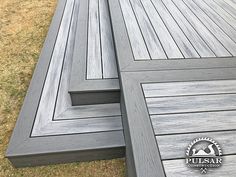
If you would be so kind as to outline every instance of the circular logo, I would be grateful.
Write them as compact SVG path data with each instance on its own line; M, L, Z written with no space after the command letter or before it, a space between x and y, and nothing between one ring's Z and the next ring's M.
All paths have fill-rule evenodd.
M190 143L186 151L186 162L187 166L191 168L200 169L201 173L203 174L207 173L208 168L217 168L221 166L223 160L222 157L222 150L220 146L217 142L210 138L206 137L200 137L202 138L197 138Z

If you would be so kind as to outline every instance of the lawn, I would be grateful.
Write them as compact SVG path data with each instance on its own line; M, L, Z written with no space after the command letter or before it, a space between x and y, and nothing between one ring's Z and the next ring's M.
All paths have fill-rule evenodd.
M33 73L41 49L46 36L57 1L55 0L1 0L0 7L0 104L0 176L3 177L7 176L40 177L46 177L51 176L56 177L65 176L74 177L72 176L83 177L124 177L124 159L109 160L67 164L36 167L16 169L12 167L9 161L4 156L9 140L17 118Z

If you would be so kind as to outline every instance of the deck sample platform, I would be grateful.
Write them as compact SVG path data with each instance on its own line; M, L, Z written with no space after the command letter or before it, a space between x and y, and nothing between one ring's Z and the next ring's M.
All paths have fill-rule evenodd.
M80 22L78 12L85 8L81 5L86 3L86 0L76 0L70 1L60 0L54 16L42 51L20 114L15 127L6 155L15 167L20 167L61 163L115 158L124 156L124 146L123 129L121 121L120 103L108 103L73 106L69 92L68 93L73 58L72 56L74 48L76 31L80 27L76 24Z
M109 0L109 4L115 43L120 79L122 100L121 98L122 117L125 135L128 176L147 177L197 177L202 175L185 165L186 150L191 141L199 137L209 137L219 142L223 149L224 163L221 168L209 172L206 176L218 176L231 177L235 176L236 157L235 144L236 124L235 120L236 96L236 13L236 4L234 0L144 0Z

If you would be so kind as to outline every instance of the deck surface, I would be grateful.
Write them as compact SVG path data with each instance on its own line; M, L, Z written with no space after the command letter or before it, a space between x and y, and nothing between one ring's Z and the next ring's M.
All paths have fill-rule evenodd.
M87 2L82 0L70 0L68 1L60 0L56 11L36 69L15 128L6 155L15 167L19 167L41 165L79 161L83 161L115 158L124 156L124 148L123 129L121 121L120 103L100 104L93 104L89 105L73 106L69 92L69 86L71 71L73 60L72 54L73 54L75 40L74 38L77 27L78 14L83 8L82 3Z
M94 104L115 103L119 103L120 94L120 90L117 71L116 57L115 53L113 37L107 0L91 0L87 1L80 1L81 10L76 12L75 11L75 16L78 15L78 20L77 27L74 34L73 40L74 44L74 48L71 52L73 57L72 72L69 85L69 91L71 95L72 103L73 105Z
M223 149L224 164L218 169L211 170L204 176L211 176L232 177L236 175L235 144L236 124L235 120L236 112L236 56L236 2L232 0L131 0L109 0L109 4L113 29L120 78L122 99L121 104L126 146L127 167L129 176L148 177L194 177L201 176L200 172L187 167L185 163L186 150L191 141L199 137L210 137L217 141Z

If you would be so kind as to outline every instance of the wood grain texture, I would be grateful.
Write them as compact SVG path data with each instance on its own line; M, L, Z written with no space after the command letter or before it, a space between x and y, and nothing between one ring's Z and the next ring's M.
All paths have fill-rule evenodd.
M150 114L164 114L177 113L196 112L224 110L229 110L236 109L236 94L222 94L218 95L204 95L186 96L172 97L152 98L148 98L146 99L148 108Z
M227 22L233 27L234 27L235 30L236 28L236 19L234 18L221 7L216 3L212 0L204 0L205 3L217 13Z
M167 57L163 49L158 37L155 32L146 14L140 1L134 0L130 0L132 8L136 16L139 26L141 30L146 44L151 57L151 59L166 59Z
M191 42L192 44L198 52L201 57L215 57L215 55L209 47L201 37L198 33L197 29L200 27L197 28L193 27L174 4L172 1L173 0L164 0L166 1L162 1L165 5L167 9L168 9L172 16L178 24L188 38Z
M179 9L188 21L190 22L194 29L198 30L197 31L204 40L216 55L217 57L230 56L230 54L225 48L218 40L211 31L209 31L206 27L194 14L182 1L173 1L175 4Z
M235 131L225 131L219 132L198 133L184 134L174 135L156 136L157 140L158 146L160 150L162 160L167 159L185 158L186 154L186 150L188 146L194 139L204 137L208 137L213 139L220 144L221 147L224 155L228 155L235 154L236 152L235 148L234 148L236 144L235 137L236 139Z
M107 0L99 0L100 23L101 43L101 54L102 58L103 74L103 78L107 79L108 78L117 78L118 76L117 69L117 65L116 61L114 45L112 33L111 28L110 17L108 7Z
M184 1L185 3L207 28L211 31L224 46L234 57L236 54L236 44L222 29L218 26L202 11L193 1L185 0Z
M68 92L69 86L70 77L71 71L72 59L74 47L75 37L78 15L80 1L75 0L75 5L73 11L71 23L70 28L69 35L66 48L65 55L64 63L62 68L60 81L58 90L56 102L55 109L54 117L56 117L63 112L69 107L72 105L70 96Z
M52 56L51 62L49 67L47 76L45 82L40 101L38 108L37 113L35 120L35 124L39 124L43 125L48 123L46 121L48 117L49 118L53 117L54 111L55 102L57 95L58 87L60 80L61 71L63 64L64 58L64 54L66 49L66 45L68 37L71 19L72 14L73 10L74 1L68 1L66 5L65 9L60 28L58 34L57 39Z
M66 107L66 110L60 114L54 117L54 120L61 120L76 119L80 119L101 117L114 116L120 116L121 114L120 109L120 105L119 103L116 103L112 104L102 104L90 105L78 106L74 106Z
M192 168L188 168L185 163L185 160L183 159L179 159L181 160L167 160L163 161L164 169L165 167L165 172L167 177L198 177L201 175L199 170L193 170ZM215 169L208 169L208 173L206 174L204 174L204 176L209 177L233 177L236 172L236 167L235 169L236 163L236 156L234 155L229 155L231 156L227 156L223 157L223 163L222 167Z
M230 38L235 42L236 42L236 30L231 26L219 15L212 9L206 4L205 4L203 0L197 1L196 0L194 1L202 10L203 11L212 19L210 20L214 21ZM232 24L232 25L236 25L236 24Z
M142 84L143 90L146 98L147 97L160 97L183 96L192 95L213 94L232 93L236 93L236 81L234 80L215 80L211 81L204 81L184 82L180 82L160 83L154 83Z
M178 46L183 54L185 58L196 58L200 57L192 45L189 40L184 34L172 17L166 8L161 1L162 0L154 0L153 3L156 9L159 13L162 19L169 30L172 36L175 40Z
M222 1L214 0L215 2L215 3L219 4L222 8L234 18L236 18L236 12L234 8L224 1L220 0Z
M99 8L99 4L98 0L90 0L89 3L89 13L88 32L88 37L87 56L87 79L102 79L102 63L101 52L100 33Z
M119 0L120 4L122 11L122 12L126 26L129 37L130 42L132 49L134 57L137 60L143 60L148 59L149 61L150 57L148 51L138 24L131 6L130 2L126 0Z
M228 130L232 130L235 129L236 131L236 118L235 120L236 111L221 111L219 112L214 112L192 113L177 114L159 115L154 115L150 116L152 121L153 128L156 135L186 133L199 132Z
M156 33L165 51L168 58L183 58L183 56L175 42L169 32L162 20L161 18L155 9L153 5L150 0L143 0L141 1L143 6ZM152 17L155 16L155 18Z

